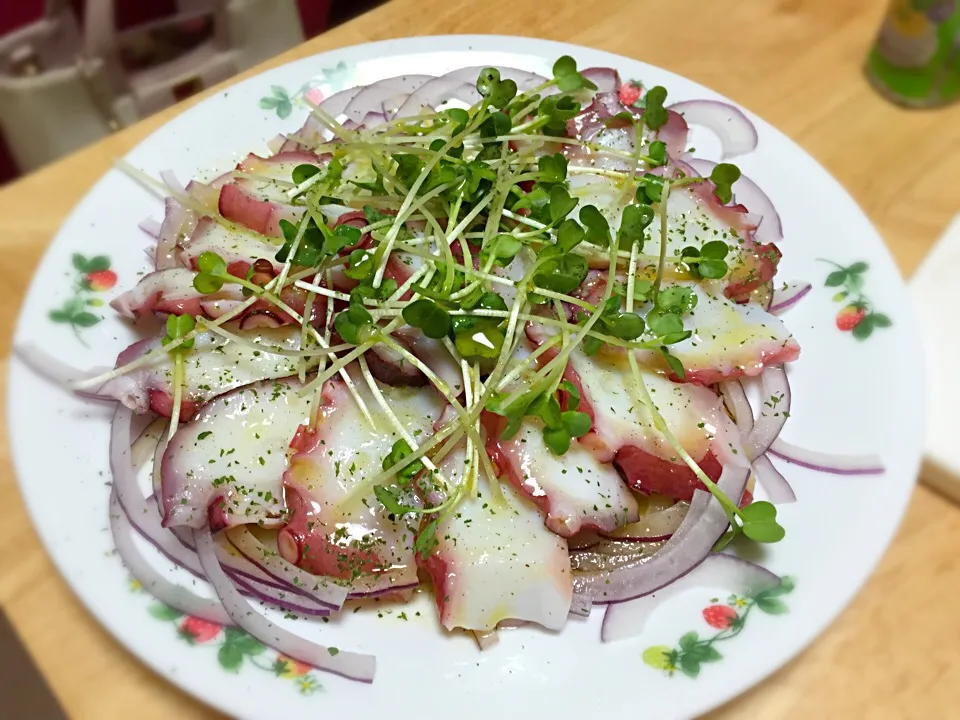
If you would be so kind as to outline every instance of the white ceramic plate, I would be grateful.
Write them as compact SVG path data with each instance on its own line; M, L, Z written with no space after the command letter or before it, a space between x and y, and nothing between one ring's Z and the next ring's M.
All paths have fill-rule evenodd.
M763 551L758 561L775 572L795 578L795 590L767 609L710 588L685 593L660 607L639 640L600 644L600 611L554 635L525 628L503 633L500 645L482 655L468 637L442 634L427 595L400 612L366 612L326 623L292 622L296 629L329 644L378 654L378 676L372 687L296 667L241 635L167 613L133 585L113 551L108 526L108 408L86 403L39 379L18 361L11 364L9 419L16 468L27 505L43 541L61 572L96 617L138 657L183 689L226 712L243 717L371 716L379 704L392 719L421 717L431 709L463 718L515 717L572 718L642 710L648 717L690 716L717 706L766 677L810 643L850 600L876 564L899 522L917 473L923 423L920 344L900 276L875 230L845 191L797 145L753 115L759 134L759 149L736 161L775 201L786 229L779 280L808 279L815 289L785 317L804 350L790 370L795 405L783 438L800 445L834 452L880 453L888 472L877 477L837 477L782 464L799 501L780 510L787 539ZM153 174L170 167L183 179L227 168L278 133L296 130L307 114L303 96L316 100L344 87L410 72L435 74L466 65L505 65L548 74L554 58L569 53L583 66L616 66L623 77L668 87L671 100L723 97L684 78L637 61L581 47L518 38L469 36L397 40L344 49L305 59L245 81L187 111L144 141L126 159ZM77 366L108 366L135 335L110 309L96 304L133 285L147 265L138 221L163 215L159 201L115 169L95 186L70 217L48 251L32 285L17 328L16 344L28 341ZM843 304L824 280L836 268L818 257L845 267L862 261L847 278L873 311L886 314L893 323L860 340L839 329L834 319ZM681 648L678 640L692 631L723 657L703 664L696 679L662 666L663 654L649 647ZM700 156L718 148L712 137L693 135ZM746 620L723 632L734 613Z

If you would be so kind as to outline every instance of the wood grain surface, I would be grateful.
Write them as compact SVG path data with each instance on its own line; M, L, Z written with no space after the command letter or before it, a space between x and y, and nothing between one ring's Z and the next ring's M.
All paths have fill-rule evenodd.
M892 106L877 95L864 80L861 67L885 8L885 0L766 0L762 2L708 2L704 0L605 0L601 3L531 0L396 0L287 52L263 68L330 49L389 37L460 33L522 34L582 44L641 59L689 77L728 96L762 116L801 144L846 187L880 230L904 274L908 275L960 207L960 106L928 111L908 111ZM919 487L893 545L866 586L835 624L794 662L711 718L955 718L960 687L960 618L954 593L960 593L960 509ZM13 476L4 418L0 423L0 601L70 717L95 720L135 716L140 720L210 718L217 715L153 674L103 631L72 595L41 548L24 511ZM116 158L189 105L195 98L68 157L0 191L0 307L0 371L5 379L15 313L41 256L66 214Z

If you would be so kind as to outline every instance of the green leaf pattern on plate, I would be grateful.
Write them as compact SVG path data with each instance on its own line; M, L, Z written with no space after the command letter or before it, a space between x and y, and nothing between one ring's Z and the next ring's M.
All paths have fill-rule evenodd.
M74 276L71 286L71 295L65 299L61 306L49 312L48 317L52 322L69 325L82 344L87 344L81 336L81 330L97 325L103 320L102 316L96 313L96 309L101 307L106 303L97 295L111 289L116 285L117 275L112 269L109 257L102 255L88 257L79 253L73 253L71 260Z
M283 679L291 681L301 694L308 695L324 690L311 666L276 653L240 628L226 627L184 614L157 601L151 601L146 610L156 620L173 625L179 638L189 645L215 648L218 663L224 671L237 674L249 666ZM129 585L133 592L142 593L146 592L138 581L131 579Z
M718 598L713 598L710 605L701 612L707 624L719 631L712 635L703 637L696 631L687 632L679 638L677 648L664 645L647 647L642 656L643 663L672 677L678 671L690 678L699 677L703 663L715 663L724 658L715 646L738 635L743 629L749 615L754 608L771 615L781 615L788 612L788 607L781 598L793 590L796 584L791 577L784 577L779 586L748 596L730 595L725 604L720 604Z
M859 261L847 266L840 265L830 260L819 259L835 268L827 275L824 283L826 287L837 290L832 297L833 302L843 304L834 321L839 330L850 333L854 338L861 341L870 337L876 329L891 327L892 323L887 315L875 311L869 300L863 291L865 284L864 276L870 266L865 262Z
M334 67L322 70L318 75L302 85L298 90L291 92L282 86L276 85L271 86L269 94L262 97L259 102L259 107L264 110L272 111L281 119L286 119L291 115L296 105L307 105L307 101L313 104L318 104L328 95L343 88L350 77L351 69L342 61Z

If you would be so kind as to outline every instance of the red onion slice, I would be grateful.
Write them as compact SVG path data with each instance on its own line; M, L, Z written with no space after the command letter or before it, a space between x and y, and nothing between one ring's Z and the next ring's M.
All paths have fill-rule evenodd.
M798 281L793 281L785 284L785 286L779 289L775 289L767 312L774 314L778 314L783 312L792 307L808 294L813 287L810 283Z
M139 223L138 227L149 236L155 239L159 239L162 223L152 218L146 218Z
M686 575L660 590L626 602L609 604L606 609L601 630L602 642L608 642L626 639L641 635L650 616L664 601L693 588L720 588L741 595L751 595L779 586L782 578L756 564L728 554L712 553Z
M753 462L753 468L758 481L765 491L770 502L776 504L786 504L796 502L796 495L793 489L782 473L778 471L765 453L757 457Z
M433 76L417 74L411 74L380 80L364 87L352 98L343 111L344 115L358 123L362 122L365 116L371 113L382 113L386 104L388 107L394 99L401 95L408 96L433 78ZM395 107L403 104L401 100Z
M766 452L779 435L789 415L791 404L791 392L786 373L782 366L769 366L762 371L761 380L763 395L760 412L753 429L745 441L745 448L751 460L757 458Z
M782 223L779 214L768 195L751 179L744 174L733 184L734 202L741 204L749 210L744 222L757 226L753 234L756 241L762 244L771 243L775 244L783 240ZM709 177L717 163L704 159L688 157L685 162L675 163L679 166L692 169L694 173L703 177Z
M157 270L170 269L181 265L178 259L178 243L181 237L189 235L195 227L198 219L196 213L188 209L171 196L165 199L165 214L154 255L154 265ZM206 189L215 205L220 190L212 190ZM192 184L194 192L207 187L200 184Z
M31 370L39 376L61 387L65 390L82 397L109 402L116 402L116 398L85 391L76 390L70 385L75 382L88 379L110 371L110 368L98 367L87 370L81 370L59 360L31 342L13 347L13 354Z
M331 612L329 608L314 603L299 595L258 582L247 577L240 576L227 570L227 574L236 587L245 595L287 612L313 617L328 617Z
M595 84L597 87L596 93L604 93L617 92L622 84L619 73L616 69L607 67L590 67L582 70L581 75Z
M313 643L275 624L259 613L243 597L224 572L217 559L214 540L208 529L194 530L194 538L201 564L230 618L240 627L254 637L290 658L306 663L318 669L363 682L373 682L377 662L373 656L343 651Z
M159 175L164 184L174 193L183 196L187 196L188 194L186 189L173 172L172 170L168 169L160 172Z
M318 106L332 117L336 118L343 114L345 110L352 100L363 90L365 86L357 86L342 90L324 99Z
M392 119L416 116L426 110L436 108L444 103L454 99L459 100L471 106L480 100L480 95L475 86L463 81L459 77L441 76L426 83L408 97L392 117Z
M606 534L607 537L622 540L638 542L655 542L668 539L678 529L689 509L689 504L685 502L678 502L671 506L642 516L637 522L626 525L612 532Z
M788 462L820 472L841 475L870 475L883 474L886 470L878 454L855 454L843 455L821 452L797 447L778 438L774 440L769 449L769 453Z
M116 548L124 564L130 572L153 597L164 604L184 614L221 625L229 625L233 623L218 600L197 596L185 588L169 581L153 568L139 552L133 542L133 528L114 490L111 494L109 514L111 530Z
M477 103L481 97L475 86L479 75L484 68L480 66L457 69L429 81L412 93L391 118L411 117L419 114L429 108L435 108L452 99L457 99L469 105ZM545 77L515 68L497 67L502 79L512 79L518 85L518 92L525 92L545 82ZM547 90L542 94L550 94L551 90Z
M688 573L702 561L728 526L728 519L723 509L710 493L696 491L687 516L669 541L652 557L635 561L609 573L592 573L576 575L573 580L575 594L590 597L594 603L608 603L623 602L654 592ZM725 465L718 482L720 488L729 498L741 498L746 485L750 469L731 465Z
M692 100L675 103L667 108L683 115L688 124L697 125L707 128L717 136L722 146L722 157L725 159L748 153L757 148L758 136L755 126L740 109L728 103L711 100Z
M753 412L742 385L739 380L730 380L720 384L721 395L728 410L733 416L742 437L746 439L752 431L754 426Z

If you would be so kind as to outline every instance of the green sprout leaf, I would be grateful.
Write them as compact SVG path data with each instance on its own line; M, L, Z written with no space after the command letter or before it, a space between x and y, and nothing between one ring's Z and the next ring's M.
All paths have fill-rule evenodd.
M586 277L588 270L588 264L586 258L579 255L567 254L559 257L552 257L543 262L539 272L534 275L534 281L537 286L554 292L566 294L579 287Z
M658 85L650 89L645 96L645 107L643 115L644 122L648 128L655 131L660 129L668 121L668 113L663 105L667 96L667 92L665 88Z
M414 543L414 550L421 556L428 556L435 550L438 545L436 537L440 521L440 518L435 518L423 526L418 534Z
M561 153L557 153L552 155L547 155L541 156L538 160L538 168L541 183L554 184L563 182L567 179L568 162L567 158Z
M382 462L382 470L388 470L413 453L412 449L406 441L401 438L394 443L390 451L384 458ZM396 475L398 481L401 485L405 485L423 469L424 465L420 460L416 460L398 471Z
M315 165L309 164L300 164L295 167L292 172L292 181L299 186L307 180L321 172L321 168Z
M451 319L449 313L440 307L432 300L425 298L421 298L407 305L402 312L402 316L407 323L422 330L427 337L438 339L445 337L451 331Z
M666 144L663 142L658 140L651 143L647 151L648 156L653 160L653 164L657 166L662 166L666 164L667 160Z
M363 249L357 249L352 251L349 257L349 265L345 267L343 271L346 276L356 280L364 281L373 275L375 268L375 260L374 255Z
M598 209L593 205L586 205L581 208L579 215L580 221L586 229L585 240L592 244L603 247L608 247L610 242L610 230L609 225L606 219Z
M382 504L389 514L397 516L401 516L412 512L416 512L417 509L406 505L401 502L398 488L379 485L374 485L374 492L376 499Z
M562 92L572 92L582 88L596 90L597 86L592 82L583 76L577 69L576 61L571 56L562 56L554 64L553 69L554 81Z
M549 196L549 209L551 221L554 225L564 219L577 205L578 201L570 195L564 187L560 185L556 185L551 188Z
M486 264L491 256L495 265L506 266L510 264L516 255L523 247L523 243L512 235L506 234L500 234L493 239L488 245L481 250L480 257L482 264Z
M732 185L741 177L741 173L738 167L729 163L720 163L713 168L710 177L715 186L715 195L725 204L731 202L732 198Z
M651 206L631 204L623 208L620 227L618 233L618 243L621 250L630 250L635 242L639 244L641 250L645 239L644 231L651 224L655 216L655 212Z

